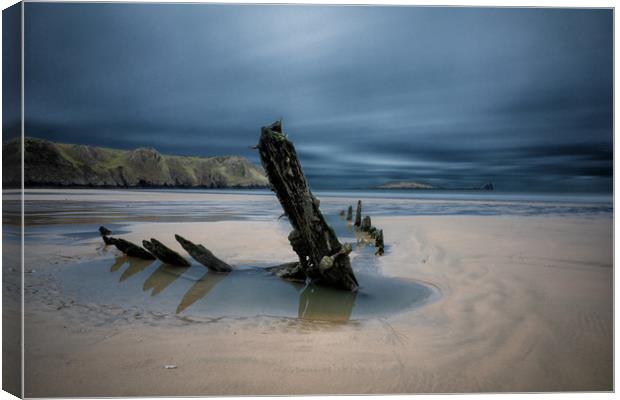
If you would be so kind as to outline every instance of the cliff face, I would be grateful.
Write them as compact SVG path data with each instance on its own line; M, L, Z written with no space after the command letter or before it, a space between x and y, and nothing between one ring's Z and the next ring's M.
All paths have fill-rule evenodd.
M267 187L269 182L261 169L240 156L198 157L163 155L151 148L141 148L129 151L81 145L56 143L34 138L25 138L25 187L42 186L80 186L103 187L196 187L219 188L244 188ZM8 163L19 162L13 155L18 153L19 141L11 141L3 145L3 169ZM8 185L13 182L3 182Z

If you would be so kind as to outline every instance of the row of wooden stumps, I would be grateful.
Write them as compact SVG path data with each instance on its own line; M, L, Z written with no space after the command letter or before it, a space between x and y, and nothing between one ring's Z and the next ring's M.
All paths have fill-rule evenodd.
M191 265L189 261L175 251L169 248L156 239L142 240L142 247L122 238L117 238L110 236L113 233L102 225L99 230L106 245L113 245L119 250L128 256L149 260L153 260L158 259L167 264L175 266L188 267ZM232 270L231 266L218 258L202 245L197 245L179 235L175 235L175 238L188 253L197 261L211 270L218 272L228 272Z
M367 233L370 238L374 240L376 250L375 255L384 255L384 247L383 230L372 225L371 218L368 214L362 218L362 201L358 200L355 219L353 223L353 206L349 206L346 212L346 220L354 225L356 230ZM341 217L345 215L345 212L344 210L340 212Z

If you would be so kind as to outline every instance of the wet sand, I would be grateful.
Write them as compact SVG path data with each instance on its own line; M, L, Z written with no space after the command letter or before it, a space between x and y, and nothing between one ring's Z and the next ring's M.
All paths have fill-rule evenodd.
M136 315L120 307L95 304L62 304L38 302L35 293L26 308L26 396L130 396L391 393L612 390L612 217L608 216L557 216L513 217L489 216L375 217L372 222L385 230L386 255L378 260L382 275L426 282L440 290L441 296L430 304L392 315L339 322L268 316L215 318L198 322L160 314ZM216 255L231 262L285 260L293 256L286 240L286 231L275 221L252 222L252 230L246 230L247 222L200 222L200 228L186 235L206 243ZM151 236L137 225L125 237L136 239ZM158 237L179 227L159 223Z

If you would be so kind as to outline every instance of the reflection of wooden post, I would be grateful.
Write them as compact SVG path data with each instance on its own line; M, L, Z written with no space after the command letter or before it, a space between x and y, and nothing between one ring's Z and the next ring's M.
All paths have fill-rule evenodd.
M206 296L222 279L229 274L208 272L191 287L186 293L177 307L176 314L180 313L200 299Z
M161 264L159 268L145 280L143 287L143 292L152 289L151 296L156 296L164 290L184 273L190 267L184 267L174 266L167 264Z
M329 288L323 288L312 285L308 285L300 292L298 311L298 318L308 320L321 320L341 322L346 322L350 319L355 303L357 293L350 293Z
M361 224L362 207L362 203L361 200L358 200L356 212L356 216L354 226L359 227Z
M352 221L352 206L349 206L347 212L346 220L348 221Z
M320 201L314 197L309 188L293 144L282 131L281 121L262 128L258 148L262 164L272 187L293 228L288 239L298 256L301 269L309 278L318 284L356 291L358 286L349 258L350 247L340 244L334 231L326 222L319 208Z
M125 281L134 275L142 271L148 267L153 264L154 260L145 260L133 258L129 257L127 260L129 265L127 269L122 273L119 279L119 283Z

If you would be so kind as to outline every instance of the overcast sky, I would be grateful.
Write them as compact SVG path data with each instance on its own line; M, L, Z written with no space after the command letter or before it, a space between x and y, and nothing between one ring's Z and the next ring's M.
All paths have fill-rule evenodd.
M365 187L389 181L409 179L449 186L477 185L489 181L504 190L612 190L612 11L599 10L282 6L27 3L25 21L26 135L58 141L122 148L151 147L168 154L207 155L241 154L258 163L258 155L248 147L257 143L260 127L283 116L285 130L295 144L311 184L318 188Z

